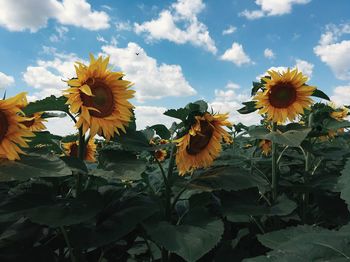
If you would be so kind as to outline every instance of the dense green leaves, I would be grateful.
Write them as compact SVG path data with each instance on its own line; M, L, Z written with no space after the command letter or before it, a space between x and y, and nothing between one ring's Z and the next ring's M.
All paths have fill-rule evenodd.
M224 228L222 221L214 218L209 218L207 213L202 210L197 210L187 216L194 216L189 218L186 224L178 225L173 225L167 222L163 221L156 224L145 224L145 227L152 240L161 246L172 252L176 253L188 262L195 262L213 248L214 248L221 238Z
M58 98L52 95L53 96L48 97L44 99L29 103L23 110L27 116L37 112L50 111L58 111L69 112L68 104L67 106L66 104L67 98L63 96L59 97Z
M350 209L350 158L348 158L345 166L342 172L341 171L342 175L339 177L338 184L339 189L340 187L341 194L341 198L347 203L349 211Z
M71 175L71 171L63 161L56 156L48 154L48 155L31 154L21 156L21 160L17 161L9 161L4 159L0 159L0 181L26 180L30 178L37 177L54 177Z

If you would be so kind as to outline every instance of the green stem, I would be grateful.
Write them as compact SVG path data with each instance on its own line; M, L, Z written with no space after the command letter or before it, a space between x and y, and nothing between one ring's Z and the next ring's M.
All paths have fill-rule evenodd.
M277 169L277 145L276 143L272 141L272 198L274 202L277 198L278 192L278 181L279 179ZM272 125L272 132L275 132L277 129L277 124L274 122Z
M79 139L78 154L78 158L83 161L84 161L85 149L85 136L84 136L82 131L82 127L80 127L79 130ZM82 175L79 171L76 176L76 196L77 198L80 194L82 190Z
M61 226L60 229L64 238L65 241L68 248L69 254L70 254L71 262L75 262L77 261L73 253L72 247L71 247L67 233L63 226Z

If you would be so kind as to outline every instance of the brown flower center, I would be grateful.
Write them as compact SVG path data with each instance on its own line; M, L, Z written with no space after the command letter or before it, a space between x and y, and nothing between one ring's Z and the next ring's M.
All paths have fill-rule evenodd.
M88 79L86 83L90 87L91 91L94 96L89 96L83 93L80 94L84 106L91 107L100 111L98 112L94 110L89 110L91 116L101 118L106 117L112 114L114 110L114 104L113 93L108 85L107 85L100 79Z
M201 120L203 121L200 121L200 133L190 137L190 141L188 146L187 146L186 150L189 155L195 155L201 152L209 143L212 137L214 130L214 128L206 121Z
M27 127L28 128L29 128L34 124L35 120L34 118L31 120L20 122ZM30 118L34 116L33 115L29 115L26 117Z
M6 116L4 112L0 111L0 143L6 135L7 132L9 127L8 124L9 124Z
M288 83L284 83L282 82L271 88L269 95L269 101L272 106L278 108L286 108L288 107L295 102L297 97L297 93L295 88L292 84Z

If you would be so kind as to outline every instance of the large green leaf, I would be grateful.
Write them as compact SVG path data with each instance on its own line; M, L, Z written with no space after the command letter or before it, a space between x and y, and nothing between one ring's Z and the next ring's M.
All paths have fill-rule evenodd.
M340 196L345 201L348 206L349 211L350 209L350 158L348 158L345 166L342 172L341 171L342 175L338 178L338 186L340 190L341 193Z
M94 175L101 176L107 179L115 178L129 180L134 180L141 179L141 175L145 170L147 165L146 161L142 159L138 159L136 155L130 152L118 149L104 149L99 152L99 165L98 167L103 169L107 171L113 171L111 172L101 172L96 169Z
M241 114L248 114L253 112L257 110L256 106L256 102L254 101L243 102L244 107L243 107L238 110L237 111Z
M221 220L210 218L208 213L194 211L193 217L188 220L186 224L178 225L173 225L164 221L153 224L145 224L146 231L150 235L151 239L161 246L170 251L175 253L184 259L189 262L195 262L208 252L215 247L220 240L224 230L224 226Z
M73 173L71 171L63 161L57 157L52 155L46 155L30 154L28 155L22 155L21 160L17 161L12 161L1 159L0 162L0 182L6 181L21 180L26 180L30 178L37 177L54 177L71 175Z
M93 218L102 210L103 206L102 196L96 191L84 191L78 198L74 199L65 199L54 204L53 205L43 206L31 209L30 211L26 213L27 217L32 221L36 223L46 225L52 227L57 227L71 225L80 223L89 220Z
M312 96L324 99L330 101L330 98L322 91L318 89L315 89L315 90L312 95Z
M115 136L115 141L122 145L123 149L131 151L154 151L154 149L150 144L150 140L148 136L147 132L139 131L132 131L125 134L121 134L120 136Z
M191 189L200 191L209 192L216 190L236 191L250 188L259 187L264 187L268 186L268 182L264 179L259 176L252 174L246 170L242 168L230 166L223 167L215 167L201 172L197 175L193 177L188 186Z
M26 115L30 115L37 112L50 111L58 111L69 112L69 110L68 105L65 104L67 100L67 98L63 96L59 97L58 98L52 95L53 96L47 97L44 99L29 103L23 110Z
M245 261L286 261L290 262L295 261L348 261L350 258L350 226L345 226L338 230L338 231L305 225L303 226L294 227L272 232L262 235L258 235L259 241L264 245L274 250L266 254L268 255L244 260Z
M131 198L123 199L115 204L116 207L113 210L105 209L100 216L101 218L105 212L106 214L106 218L100 220L95 227L81 227L73 228L69 235L69 239L71 240L73 246L77 246L85 248L102 246L118 240L135 229L140 223L158 211L157 205L147 197L139 196Z
M26 150L31 151L43 151L43 150L47 152L54 151L55 153L59 153L63 152L59 145L59 141L63 138L62 137L55 135L54 135L47 131L43 131L41 132L37 132L35 133L35 137L31 138L31 141L27 144L29 144L29 149Z
M226 216L229 221L236 222L250 222L253 216L283 216L288 215L294 211L297 207L296 203L289 199L284 195L279 196L273 206L269 206L261 204L257 204L257 198L247 193L238 192L229 198L224 198L222 201L222 211L224 216Z
M151 128L155 130L158 136L159 136L164 139L170 139L171 134L167 127L166 126L161 124L156 124L158 125L154 125L149 128Z
M296 147L300 146L311 130L310 128L305 128L302 130L290 130L286 132L283 133L278 131L274 132L271 132L267 129L263 127L252 127L248 132L250 136L260 139L264 139L272 141L278 144L286 145L294 147Z
M175 118L182 120L184 123L186 120L186 119L190 112L190 109L181 108L179 109L171 109L164 112L164 115Z

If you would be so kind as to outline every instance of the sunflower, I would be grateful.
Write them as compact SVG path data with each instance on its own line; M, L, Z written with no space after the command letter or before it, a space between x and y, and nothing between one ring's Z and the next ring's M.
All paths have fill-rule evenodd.
M48 121L42 118L42 116L43 112L38 112L27 116L28 120L27 120L21 123L24 125L31 131L36 132L41 131L46 129L45 125L42 123Z
M262 152L266 157L271 151L272 142L269 140L264 139L260 141L259 146L261 148Z
M162 161L164 161L167 155L167 151L165 150L164 150L160 149L162 150L157 150L154 152L154 156L157 160L161 162Z
M21 93L9 99L0 100L0 158L6 158L10 160L16 160L20 159L19 153L24 154L24 153L19 146L24 147L28 147L28 140L24 137L33 137L34 135L31 131L26 128L22 123L28 120L27 118L23 116L23 113L20 108L22 104L25 104L26 98L26 93Z
M267 120L283 124L288 119L292 122L298 114L303 114L305 109L309 108L313 101L310 97L316 88L305 84L308 78L296 69L292 70L289 69L281 74L273 70L268 71L269 76L261 79L266 82L264 86L264 90L257 93L253 99L256 100L256 108L258 108L260 114L267 114Z
M68 98L67 102L70 106L71 113L79 113L79 118L76 124L77 128L82 127L84 135L90 127L90 134L92 138L97 134L102 135L108 140L113 137L115 132L119 135L119 130L126 132L125 128L131 120L133 105L129 103L128 99L133 98L134 91L129 89L131 86L131 82L122 79L124 73L118 72L112 72L107 68L109 61L109 57L102 59L101 55L97 60L90 54L90 66L79 63L75 66L77 77L68 81L70 88L66 90L65 96Z
M230 142L230 136L227 131L223 128L224 126L229 127L233 125L227 120L229 114L219 114L213 115L209 113L206 113L202 116L195 116L195 122L191 127L188 133L176 140L177 144L176 162L180 175L183 175L187 172L191 172L196 169L210 166L214 160L217 158L221 151L221 141Z
M333 118L339 121L343 121L348 115L349 110L347 108L343 107L344 108L335 109L335 111L334 111L329 115Z
M96 151L96 144L95 144L93 139L90 139L86 146L84 158L84 160L91 162L95 162L96 161L95 157ZM77 140L76 142L72 142L64 143L62 145L65 151L68 156L72 156L77 158L78 156L79 143Z

